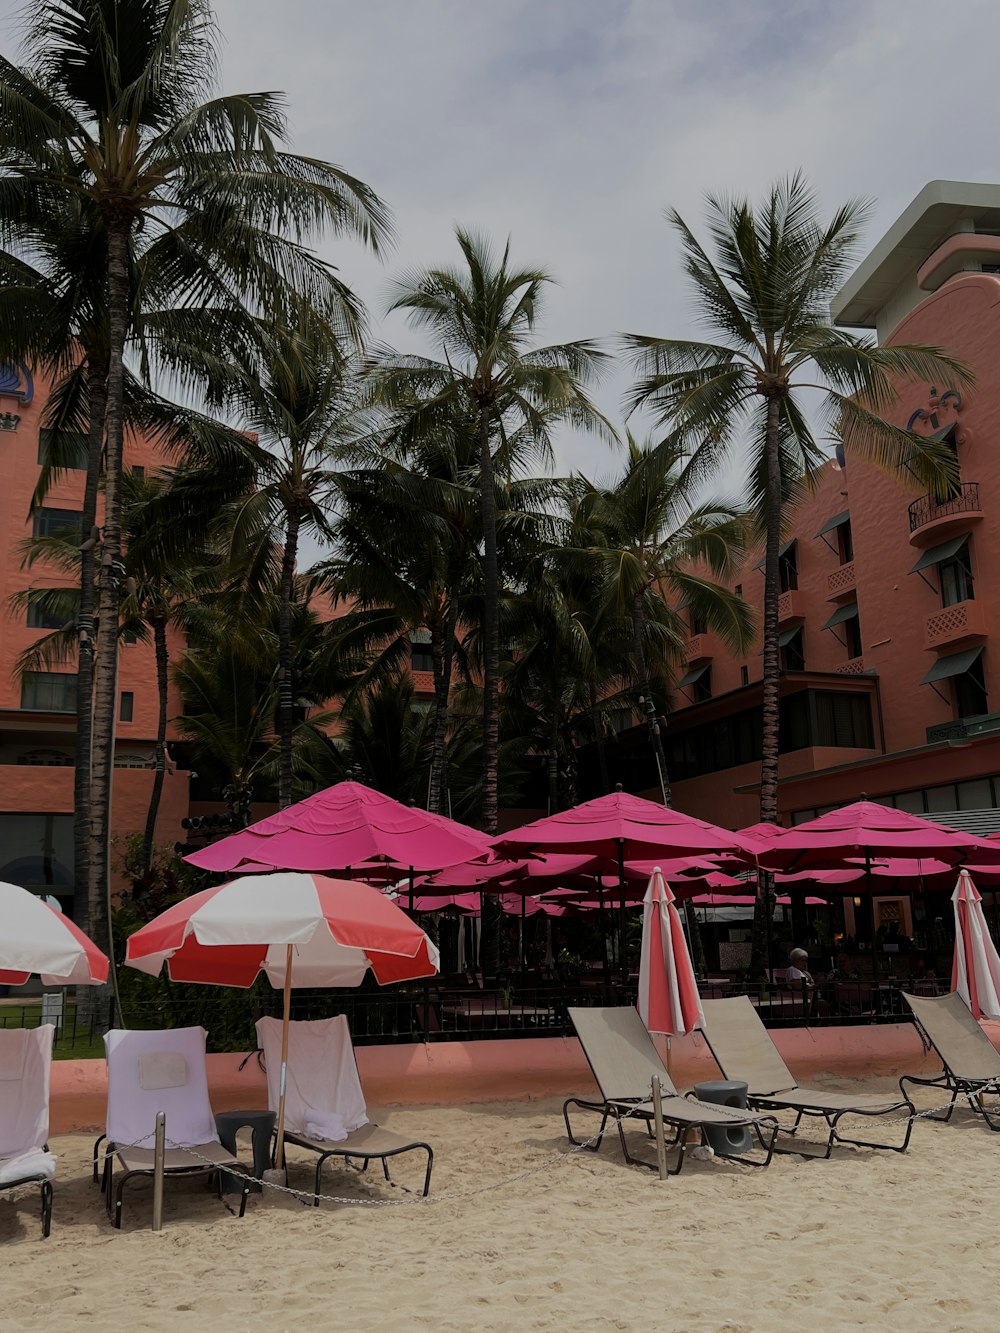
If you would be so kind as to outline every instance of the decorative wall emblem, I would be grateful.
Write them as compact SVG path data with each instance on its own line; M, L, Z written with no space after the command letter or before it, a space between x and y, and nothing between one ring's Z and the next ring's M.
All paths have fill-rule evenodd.
M956 390L950 389L940 394L936 387L931 386L927 407L914 411L907 422L906 429L917 434L936 435L958 425L958 418L963 408L963 400ZM956 445L966 443L964 435L956 431L955 440Z
M0 397L14 397L22 404L26 405L32 403L34 390L32 374L23 362L18 361L13 365L6 363L0 363ZM16 430L16 426L6 428Z

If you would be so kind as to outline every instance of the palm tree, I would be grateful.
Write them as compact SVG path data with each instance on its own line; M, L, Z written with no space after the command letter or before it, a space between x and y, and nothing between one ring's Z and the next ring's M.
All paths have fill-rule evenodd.
M276 335L276 354L259 373L254 367L238 368L223 396L229 406L259 438L264 451L255 488L239 501L231 518L230 565L264 570L264 583L255 587L267 589L268 569L276 552L280 559L278 695L277 726L279 742L279 807L284 808L292 802L292 745L296 688L292 658L291 621L300 539L311 532L330 542L334 534L327 512L336 480L336 468L354 433L357 403L353 380L338 346L304 309L297 327ZM247 594L252 600L256 582L246 579Z
M604 573L604 588L599 603L605 613L630 626L631 674L640 708L656 694L662 704L675 665L682 661L687 630L676 607L686 605L734 651L745 651L752 637L752 620L745 602L718 582L737 566L745 549L746 525L742 511L724 501L697 496L685 456L675 440L642 444L627 436L628 460L624 472L611 486L601 487L580 478L573 483L578 538L585 534L592 544L570 553L596 564ZM651 729L665 804L671 802L670 779L658 723Z
M246 94L205 100L215 73L215 32L208 0L117 0L110 24L104 0L34 0L27 13L24 67L0 57L0 237L30 252L49 213L75 200L102 242L105 256L105 516L98 578L100 615L96 649L88 900L92 906L105 894L108 877L106 826L109 812L120 596L121 494L125 383L124 357L131 316L129 270L152 237L176 231L178 255L194 236L214 261L215 282L238 292L248 305L258 303L280 317L290 278L305 285L340 332L359 333L360 310L330 270L312 260L299 242L321 227L356 235L376 247L390 225L383 205L366 186L330 164L290 154L279 147L285 126L279 98L272 94ZM186 275L181 283L192 312L204 303L204 282L189 284ZM275 223L289 240L275 243Z
M407 311L411 325L427 330L438 346L441 360L382 351L373 359L372 381L377 398L390 408L409 412L408 433L425 440L439 422L454 420L456 409L474 422L478 453L478 491L483 543L483 803L480 822L488 832L496 831L499 706L499 655L497 521L494 479L495 457L512 433L520 434L523 446L547 461L551 454L552 431L558 422L614 434L586 396L585 385L594 378L604 355L588 340L544 347L530 346L545 291L553 279L542 269L513 269L508 242L499 257L485 237L458 228L456 233L464 264L460 267L427 269L399 280L390 309Z
M900 381L916 379L968 386L972 372L939 349L922 346L880 346L830 325L829 302L853 267L861 228L870 206L857 200L840 207L827 225L820 222L817 202L800 173L773 187L757 209L745 198L708 198L710 248L705 248L676 211L668 216L681 237L685 271L696 293L702 317L719 341L676 340L633 334L624 338L639 377L628 398L632 407L648 407L681 446L691 449L690 471L700 476L738 450L743 474L749 477L749 500L766 535L763 631L763 752L761 769L760 820L776 823L779 737L779 660L778 637L779 549L783 511L790 489L825 459L805 411L803 396L818 387L846 449L895 474L909 475L933 489L954 479L954 460L941 444L912 434L885 421Z

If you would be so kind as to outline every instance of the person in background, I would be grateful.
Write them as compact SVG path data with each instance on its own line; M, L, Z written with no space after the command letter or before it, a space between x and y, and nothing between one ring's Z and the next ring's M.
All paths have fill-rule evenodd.
M789 959L789 965L785 973L785 982L790 988L799 989L804 984L811 989L815 984L814 980L808 969L808 954L804 949L797 948L790 950Z

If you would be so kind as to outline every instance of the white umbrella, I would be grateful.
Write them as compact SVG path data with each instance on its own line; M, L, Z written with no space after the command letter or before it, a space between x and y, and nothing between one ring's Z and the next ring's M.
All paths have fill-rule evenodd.
M968 872L962 870L952 897L955 913L955 950L951 988L960 994L977 1020L983 1017L1000 1018L1000 957L989 933L982 906L981 896Z
M40 975L45 985L101 985L108 979L109 960L75 924L41 897L15 884L0 882L0 983L22 985L34 974Z

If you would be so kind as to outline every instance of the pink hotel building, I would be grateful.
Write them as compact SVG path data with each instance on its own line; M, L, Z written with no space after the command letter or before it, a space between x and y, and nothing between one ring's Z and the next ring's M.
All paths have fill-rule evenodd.
M947 384L908 384L891 416L899 424L946 441L957 452L962 484L948 498L919 493L854 459L829 462L813 491L795 512L781 562L782 745L779 798L782 823L798 822L863 795L916 812L952 816L981 828L1000 826L1000 187L938 180L927 185L875 247L833 302L832 316L837 326L874 331L881 341L935 344L960 356L977 374L976 388L961 396ZM665 739L675 802L680 809L735 828L757 819L760 744L761 662L758 643L744 659L731 657L714 636L693 623ZM654 796L656 779L645 727L626 732L617 748L617 780ZM758 610L763 604L763 579L758 554L749 559L733 584Z

